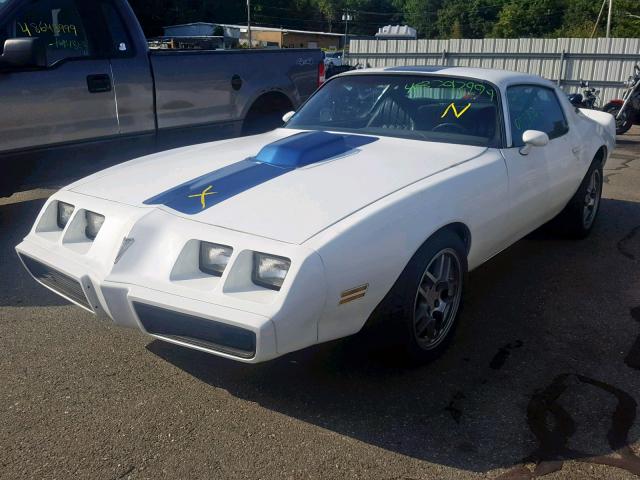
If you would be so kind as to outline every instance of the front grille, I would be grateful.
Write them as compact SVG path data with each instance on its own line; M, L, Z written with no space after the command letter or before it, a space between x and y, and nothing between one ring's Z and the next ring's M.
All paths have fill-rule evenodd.
M81 305L91 311L92 310L80 283L76 280L67 275L52 268L30 257L20 254L20 257L28 270L36 279L56 292Z
M251 331L219 322L137 302L133 302L134 309L143 326L148 333L175 340L238 357L246 359L254 358L256 351L256 334Z

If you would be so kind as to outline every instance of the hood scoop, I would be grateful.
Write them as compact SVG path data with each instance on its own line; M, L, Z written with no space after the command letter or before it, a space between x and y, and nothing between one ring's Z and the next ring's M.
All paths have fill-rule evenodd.
M255 158L258 162L264 163L284 168L298 168L323 161L336 156L341 155L359 147L375 142L378 138L367 136L334 134L322 131L310 131L296 134L274 142L262 148Z
M163 204L177 211L191 215L199 213L237 195L303 166L319 162L345 153L359 147L377 141L376 137L334 134L320 131L299 133L267 145L253 158L249 158L195 178L143 201L145 205Z

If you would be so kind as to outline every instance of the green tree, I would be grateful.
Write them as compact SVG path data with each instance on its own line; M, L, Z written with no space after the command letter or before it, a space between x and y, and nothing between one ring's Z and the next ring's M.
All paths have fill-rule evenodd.
M437 20L437 36L441 38L484 38L491 30L503 5L496 0L450 0L438 11ZM458 28L460 29L459 36L453 31Z
M356 34L373 35L379 27L390 24L407 24L417 29L420 37L427 38L540 37L550 36L588 37L592 31L601 6L601 0L251 0L253 21L257 24L311 30L343 32L342 13L348 9L354 17L349 26L349 32ZM199 21L217 23L246 23L246 1L200 0L130 0L147 36L162 35L162 26ZM612 36L640 38L640 0L615 0L612 21ZM595 36L604 36L606 23L606 10L596 30Z
M561 0L513 0L504 6L499 15L498 20L493 27L491 36L512 38L517 37L541 37L548 36L561 27L564 13L564 7L565 3Z
M438 11L443 4L443 0L394 0L394 6L403 12L403 19L409 25L417 29L419 36L430 38L437 36L438 30L437 25Z

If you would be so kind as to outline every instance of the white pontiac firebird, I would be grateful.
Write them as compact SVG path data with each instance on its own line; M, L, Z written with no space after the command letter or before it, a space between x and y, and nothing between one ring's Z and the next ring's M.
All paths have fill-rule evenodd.
M608 113L574 108L556 85L539 77L497 70L436 67L408 67L355 71L332 78L297 112L285 115L286 126L266 134L199 145L158 153L107 169L63 188L47 201L28 236L15 248L25 267L38 282L86 310L124 326L138 328L158 339L244 362L260 362L322 342L354 334L373 319L381 319L412 360L430 360L442 352L453 336L467 273L550 220L570 236L581 238L590 232L599 209L605 162L615 146L615 121Z

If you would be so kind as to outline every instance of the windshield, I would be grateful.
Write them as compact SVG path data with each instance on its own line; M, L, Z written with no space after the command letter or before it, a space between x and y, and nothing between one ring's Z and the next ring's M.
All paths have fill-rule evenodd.
M476 80L441 76L373 74L339 77L330 81L313 96L294 116L287 125L287 128L310 130L331 130L461 144L495 147L500 145L498 94L495 88L488 83Z

